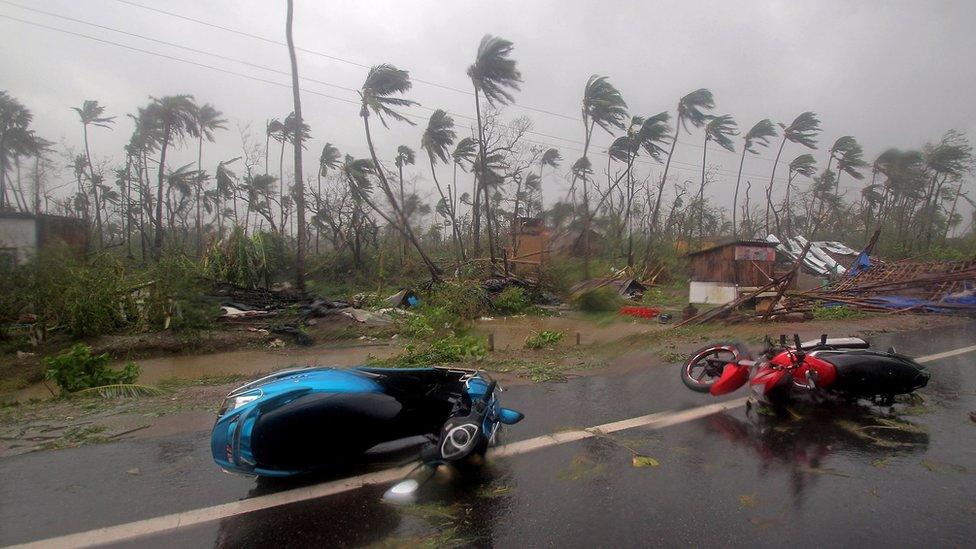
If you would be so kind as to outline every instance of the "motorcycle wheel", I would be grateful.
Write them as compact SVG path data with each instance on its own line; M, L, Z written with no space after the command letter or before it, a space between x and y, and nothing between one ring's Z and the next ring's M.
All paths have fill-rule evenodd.
M707 393L721 375L725 364L744 359L751 359L751 355L743 344L737 342L712 344L711 345L698 350L683 365L681 371L681 380L688 388L696 392Z

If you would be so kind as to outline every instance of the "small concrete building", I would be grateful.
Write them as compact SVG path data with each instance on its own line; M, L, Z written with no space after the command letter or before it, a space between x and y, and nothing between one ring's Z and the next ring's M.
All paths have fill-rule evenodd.
M754 290L768 283L773 276L773 270L776 259L776 244L764 241L752 240L730 240L717 243L710 247L688 254L691 266L689 302L701 304L724 304L735 300L743 293Z
M26 263L38 250L57 242L63 242L80 256L84 255L88 241L87 225L83 220L75 218L42 214L38 215L20 212L0 212L0 265L12 266Z

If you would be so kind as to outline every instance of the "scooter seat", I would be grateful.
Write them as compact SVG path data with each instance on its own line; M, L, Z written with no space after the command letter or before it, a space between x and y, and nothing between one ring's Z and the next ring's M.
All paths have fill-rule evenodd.
M928 371L907 357L862 350L854 351L826 351L816 352L814 356L835 366L837 377L833 389L853 394L866 396L903 394L911 392L926 385L929 377Z

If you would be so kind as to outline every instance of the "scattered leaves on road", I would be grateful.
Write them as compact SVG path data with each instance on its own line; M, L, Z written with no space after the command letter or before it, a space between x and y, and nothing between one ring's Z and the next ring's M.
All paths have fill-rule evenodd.
M660 466L658 460L648 456L638 454L634 454L632 458L632 462L634 467L640 468L644 468L649 467L656 468Z

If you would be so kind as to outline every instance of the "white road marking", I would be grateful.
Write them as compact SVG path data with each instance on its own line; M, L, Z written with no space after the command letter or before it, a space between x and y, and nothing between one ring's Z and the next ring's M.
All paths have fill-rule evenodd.
M208 507L72 534L10 546L9 549L44 548L72 548L96 546L161 533L174 533L180 529L265 509L316 499L357 489L366 485L387 483L401 479L414 468L413 464L348 478ZM506 457L523 454L549 447L593 437L603 433L609 433L639 427L659 429L699 419L709 415L743 406L748 396L685 410L660 412L583 429L559 432L515 442L492 449L492 457ZM915 358L916 362L925 363L976 351L976 345Z
M925 363L951 357L971 352L976 351L976 345L970 346L925 356L916 358L916 362Z

